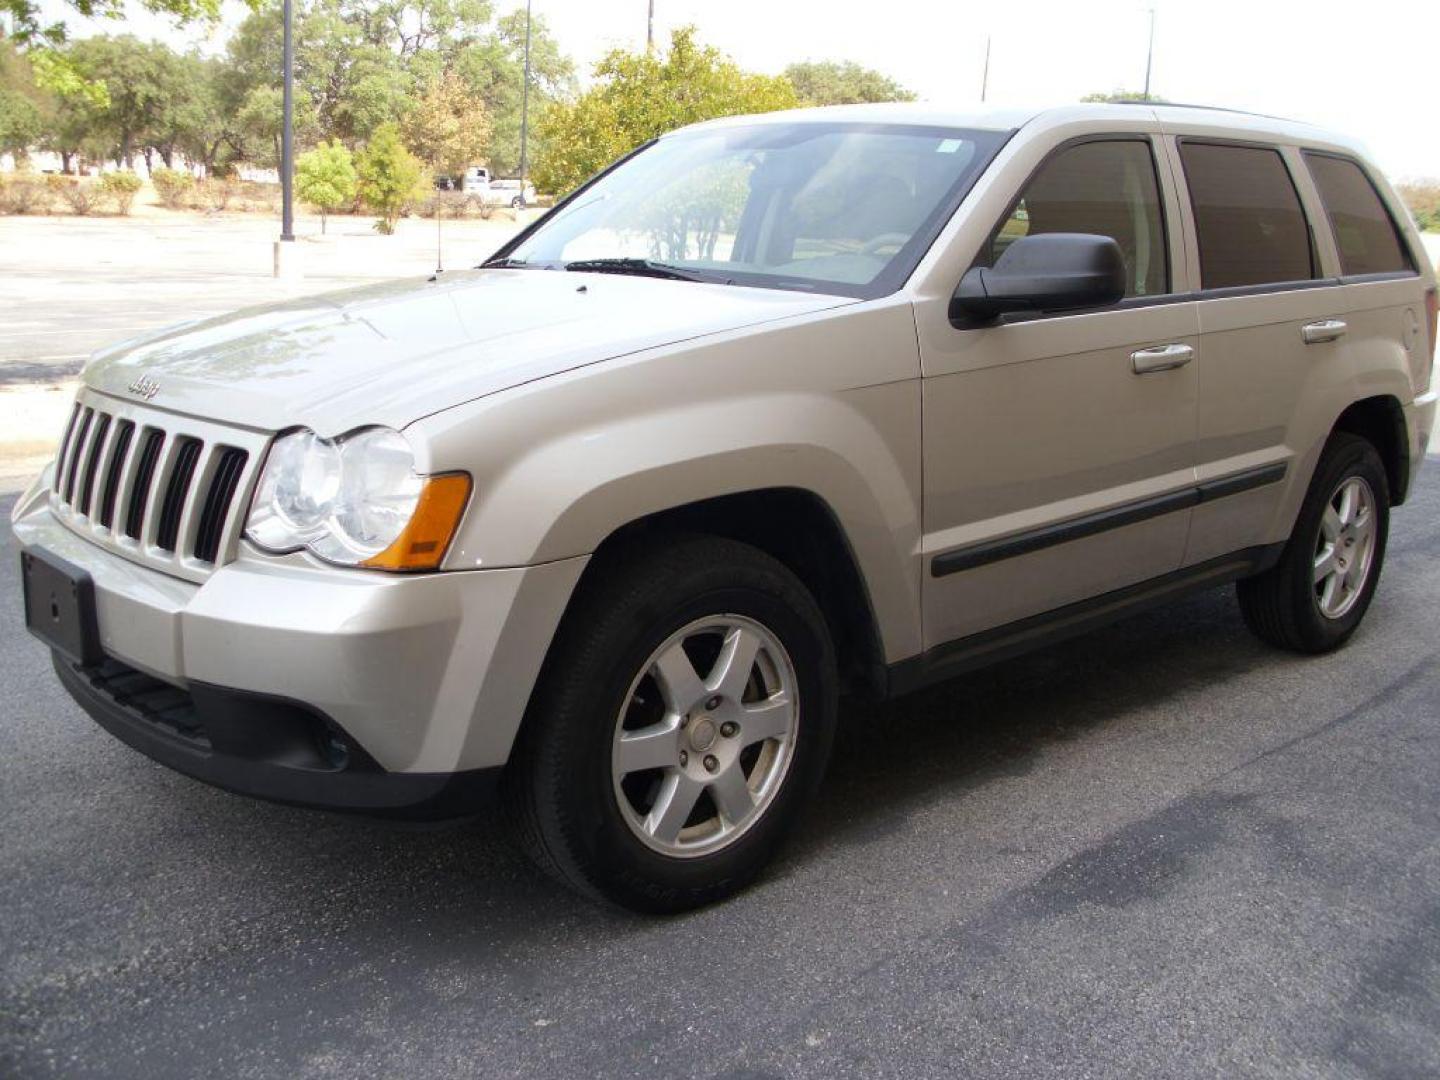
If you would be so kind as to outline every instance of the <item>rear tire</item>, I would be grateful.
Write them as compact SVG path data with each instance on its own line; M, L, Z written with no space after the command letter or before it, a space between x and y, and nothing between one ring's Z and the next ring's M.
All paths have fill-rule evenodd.
M1236 585L1244 621L1259 638L1275 646L1302 653L1317 654L1330 651L1345 643L1361 622L1377 587L1386 548L1390 502L1386 471L1374 446L1363 438L1342 432L1333 435L1325 446L1290 537L1276 566Z
M521 847L542 869L574 889L650 914L679 912L716 901L747 885L767 863L819 785L833 740L837 682L833 649L822 614L805 586L781 563L750 545L713 537L669 537L661 542L597 557L551 648L505 780L505 800Z

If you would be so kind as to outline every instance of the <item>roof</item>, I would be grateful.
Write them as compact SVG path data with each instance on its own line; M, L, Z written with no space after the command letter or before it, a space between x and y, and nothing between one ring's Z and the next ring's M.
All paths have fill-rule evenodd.
M846 122L896 124L967 129L1010 131L1026 127L1047 128L1073 123L1111 119L1131 123L1147 114L1166 130L1360 150L1359 144L1350 138L1303 122L1229 109L1199 105L1138 102L1086 103L1026 108L968 104L952 106L937 102L882 103L808 108L725 118L698 124L684 130L708 129L751 124Z

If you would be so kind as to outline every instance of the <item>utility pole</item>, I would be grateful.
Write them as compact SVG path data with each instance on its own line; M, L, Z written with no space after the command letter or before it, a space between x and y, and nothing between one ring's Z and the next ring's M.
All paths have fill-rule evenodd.
M654 40L654 0L649 0L648 10L647 33L647 51L653 50Z
M531 0L527 0L526 13L526 30L524 55L520 159L520 185L521 197L524 198L525 181L527 173L528 125L528 100L531 78Z
M983 73L982 76L982 85L980 99L982 103L986 101L988 86L988 73L990 64L991 42L991 36L987 34Z
M282 232L274 251L274 276L279 277L295 277L299 272L293 224L293 73L294 62L293 23L293 0L283 0L283 26L282 135L280 170L282 191Z
M1155 9L1153 5L1149 9L1149 38L1147 50L1147 57L1143 96L1148 100L1150 96L1151 77L1153 60L1153 51L1155 24Z

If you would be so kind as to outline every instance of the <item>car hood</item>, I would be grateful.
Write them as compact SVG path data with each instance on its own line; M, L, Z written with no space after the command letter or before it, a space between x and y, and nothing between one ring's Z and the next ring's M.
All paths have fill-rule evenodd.
M88 386L119 397L146 396L155 407L270 431L301 423L329 436L366 423L399 427L439 410L524 383L632 352L854 302L849 298L640 277L554 271L497 269L447 272L435 280L403 280L261 306L176 326L101 350L87 366L83 377Z

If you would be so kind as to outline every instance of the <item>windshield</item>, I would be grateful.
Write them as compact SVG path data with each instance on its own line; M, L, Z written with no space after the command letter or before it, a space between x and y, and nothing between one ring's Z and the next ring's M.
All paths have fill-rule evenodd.
M770 123L676 134L657 141L578 192L496 260L504 265L662 273L667 276L862 296L892 292L910 272L978 174L1004 140L1006 133L874 124Z

